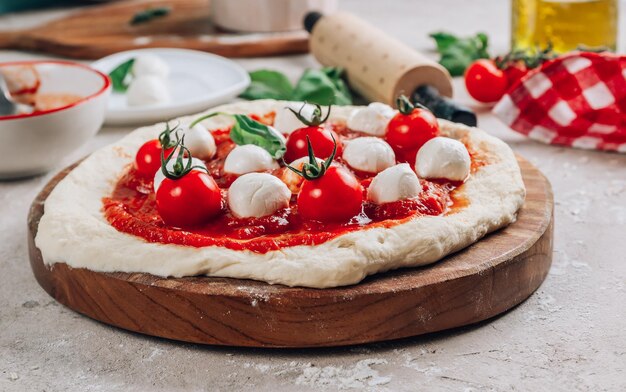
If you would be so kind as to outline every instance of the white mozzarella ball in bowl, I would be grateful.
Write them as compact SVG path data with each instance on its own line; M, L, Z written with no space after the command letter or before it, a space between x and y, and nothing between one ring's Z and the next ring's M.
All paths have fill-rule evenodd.
M288 207L291 196L291 192L281 180L271 174L265 173L249 173L241 176L233 182L228 191L228 206L234 216L240 218L262 217L272 214L280 209Z
M126 93L127 103L130 106L143 106L160 104L169 102L171 99L170 91L165 80L157 76L151 75L145 75L134 78L131 82Z
M143 53L135 57L132 67L132 74L136 77L152 75L165 79L169 76L170 70L168 64L159 57L153 54Z

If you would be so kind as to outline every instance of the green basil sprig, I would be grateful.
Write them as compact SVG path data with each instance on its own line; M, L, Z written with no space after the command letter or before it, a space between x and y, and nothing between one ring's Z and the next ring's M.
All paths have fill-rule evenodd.
M232 141L238 145L252 144L261 147L270 153L274 159L279 159L284 155L286 148L284 138L274 129L266 125L252 119L246 115L225 113L221 112L215 112L201 117L195 120L190 124L190 128L204 120L219 115L223 115L228 116L234 119L235 123L231 129L229 134Z
M339 69L331 67L327 67L319 70L310 69L306 70L296 85L292 96L289 100L302 101L323 105L348 105L352 104L352 98L346 84L341 76L343 71Z
M263 99L268 99L285 100L290 99L293 93L293 87L291 83L285 75L277 71L269 70L258 70L249 73L251 80L251 82L247 89L239 96L248 100Z
M250 100L263 99L270 99L300 101L306 101L310 103L324 105L349 105L353 102L351 94L346 83L343 78L343 69L334 67L326 67L319 69L309 69L305 71L294 87L285 75L277 71L264 69L250 72L251 84L239 97Z
M450 72L451 76L461 76L469 65L475 60L490 57L487 50L488 46L488 38L486 34L482 33L478 33L472 37L458 37L452 34L444 32L430 33L430 37L434 39L437 45L437 49L441 56L439 63L443 66Z
M129 77L135 60L136 59L132 58L124 62L119 65L109 73L109 77L111 78L113 90L117 92L125 92L130 84Z

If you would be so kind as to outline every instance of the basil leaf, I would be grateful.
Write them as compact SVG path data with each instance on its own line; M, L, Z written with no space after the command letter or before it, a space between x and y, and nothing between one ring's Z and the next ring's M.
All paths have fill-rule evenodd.
M353 103L352 96L349 89L347 84L344 78L344 69L336 67L325 67L320 70L326 74L333 83L336 89L335 100L335 105L349 105Z
M321 70L308 69L304 73L296 85L292 96L292 100L297 101L305 101L322 105L347 105L352 103L352 99L345 83L341 77L341 71L331 68L325 68Z
M487 50L488 46L488 39L487 35L483 33L479 33L472 37L461 38L445 32L430 33L430 37L434 39L437 45L437 49L441 55L440 64L446 68L452 76L461 76L469 65L474 61L478 59L490 57Z
M119 92L124 92L127 90L129 83L127 82L127 78L131 70L135 60L136 59L132 58L123 63L119 65L109 73L109 78L110 76L112 82L113 90Z
M334 67L326 67L319 70L307 69L294 88L285 75L277 71L267 70L254 71L250 73L251 84L239 97L246 99L270 99L300 101L323 105L348 105L352 103L352 96L346 83L343 78L343 69Z
M284 154L286 150L284 139L266 125L252 119L246 115L236 114L230 115L235 119L235 123L231 129L230 134L231 140L238 145L252 144L260 147L266 150L276 159L280 159Z
M434 39L437 46L437 49L439 52L444 51L456 42L459 41L457 37L449 33L443 32L430 33L430 37Z
M251 100L260 99L266 99L289 100L293 92L293 88L291 83L285 75L277 71L267 70L264 69L250 72L251 83L247 89L239 96L242 98Z

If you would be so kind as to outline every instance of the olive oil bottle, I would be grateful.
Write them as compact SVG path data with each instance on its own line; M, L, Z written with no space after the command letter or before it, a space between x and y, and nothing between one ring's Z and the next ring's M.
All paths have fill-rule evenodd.
M534 50L552 44L554 51L558 53L564 53L582 47L593 49L603 49L616 50L618 15L618 0L512 0L512 49Z

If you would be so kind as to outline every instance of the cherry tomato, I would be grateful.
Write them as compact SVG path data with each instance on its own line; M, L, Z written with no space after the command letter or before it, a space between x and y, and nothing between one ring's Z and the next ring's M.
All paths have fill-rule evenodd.
M507 78L504 72L496 66L494 61L486 59L481 59L472 63L467 69L465 73L465 83L468 93L476 100L480 102L487 103L496 102L503 96L507 89L508 85Z
M158 213L166 224L170 226L183 228L201 225L220 213L222 205L220 189L213 178L204 171L193 170L176 180L165 178L156 192L156 204Z
M516 83L524 77L529 71L529 70L524 63L518 62L508 66L503 70L507 80L507 90Z
M312 146L318 158L326 159L332 154L334 146L333 137L337 144L337 149L336 156L341 156L342 150L342 146L337 134L333 131L320 126L311 126L297 129L289 135L286 142L286 147L285 160L291 162L302 157L308 156L307 141L307 135L310 140Z
M387 128L385 139L394 150L399 161L414 163L417 152L421 146L439 134L439 126L436 118L429 110L420 108L414 108L409 114L397 113L390 121Z
M312 180L304 180L303 184L297 198L298 212L305 220L313 220L323 222L346 222L361 212L363 199L363 190L361 185L352 173L345 168L340 166L330 166L322 177Z
M417 153L419 149L413 148L410 149L394 148L394 150L396 157L396 161L399 163L408 163L413 166L415 164L416 160Z
M136 168L139 173L144 176L150 178L154 176L161 166L161 153L162 147L160 141L157 139L153 139L143 144L139 149L136 155L135 160ZM173 150L170 148L165 151L166 156Z

